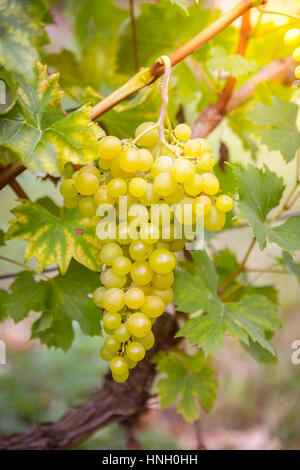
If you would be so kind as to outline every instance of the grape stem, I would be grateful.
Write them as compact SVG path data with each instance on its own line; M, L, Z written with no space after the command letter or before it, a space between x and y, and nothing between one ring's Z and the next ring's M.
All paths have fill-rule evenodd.
M29 266L26 265L18 261L1 255L0 258L0 260L6 261L21 267L26 270L35 273L33 274L38 274L43 277L47 279L49 279L50 278L43 273L37 273L36 270L35 270Z
M168 104L168 89L171 72L172 67L171 66L171 62L169 56L163 56L158 60L161 60L164 65L164 74L162 82L160 85L161 93L162 104L158 121L159 133L159 148L162 144L166 144L164 133L164 125L166 117Z
M244 269L247 261L256 242L256 238L253 238L249 247L243 259L240 264L223 285L219 287L218 292L219 295L222 295L226 290L232 282Z

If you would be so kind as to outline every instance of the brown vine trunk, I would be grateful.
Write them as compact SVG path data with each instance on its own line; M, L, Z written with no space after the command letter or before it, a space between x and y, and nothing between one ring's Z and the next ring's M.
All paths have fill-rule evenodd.
M12 435L0 437L0 450L55 450L72 449L79 443L90 437L98 430L112 422L124 423L127 427L133 419L146 410L152 384L155 373L155 368L152 362L152 358L158 351L170 349L179 340L173 339L179 328L174 317L166 313L162 317L158 318L153 328L157 340L154 348L147 353L146 357L135 369L131 371L129 379L124 384L118 384L113 381L110 374L106 374L104 385L97 391L83 404L70 410L58 422L45 424L39 426L33 425L25 432L19 435Z

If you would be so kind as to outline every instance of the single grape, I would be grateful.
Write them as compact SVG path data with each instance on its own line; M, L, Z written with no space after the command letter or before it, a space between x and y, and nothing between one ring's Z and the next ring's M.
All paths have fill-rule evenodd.
M171 288L171 287L165 289L161 289L156 287L152 287L151 290L150 294L153 295L157 296L161 298L165 305L170 305L168 304L172 303L174 296L173 291Z
M149 264L152 270L157 273L160 274L168 274L173 271L176 265L176 258L173 253L167 250L161 249L157 249L159 250L154 250L151 254L149 258Z
M212 152L212 147L210 143L205 139L201 138L196 138L195 140L199 143L200 143L201 148L201 152L202 154L209 153L211 154Z
M198 157L201 153L201 143L196 139L191 139L186 142L184 146L184 152L186 156L193 156Z
M145 301L145 295L143 291L139 288L130 288L125 294L125 304L131 309L135 310L141 308Z
M186 124L182 123L180 124L179 124L175 127L174 132L177 139L181 140L186 141L190 139L192 133L192 129Z
M283 40L285 45L289 46L293 46L298 44L300 41L300 29L296 28L294 28L289 30L288 30L285 35Z
M95 194L94 197L95 202L97 206L104 204L109 204L114 205L116 201L117 200L109 196L107 188L107 185L101 185Z
M120 178L125 179L125 180L133 175L133 173L131 172L125 171L121 168L120 163L120 157L123 151L122 151L119 157L116 158L112 160L110 160L110 172L112 177L115 178ZM126 150L125 148L124 151Z
M175 253L180 251L184 248L185 244L185 240L183 239L175 239L170 242L169 247L170 251L175 252Z
M155 244L154 245L154 249L164 249L168 250L169 248L169 242L164 240L160 240Z
M194 201L194 199L189 197L185 197L176 205L175 209L174 216L178 222L182 225L187 225L191 226L194 222L194 215L192 209Z
M294 50L293 55L293 57L295 61L300 62L300 47L298 47Z
M165 202L171 206L178 203L183 199L185 195L185 191L183 187L180 185L178 185L176 191L169 196L168 196L164 198Z
M129 193L133 196L138 198L142 197L146 194L147 190L147 183L143 178L139 177L136 177L132 179L129 184Z
M177 184L172 177L170 173L166 172L165 173L161 173L155 177L153 185L154 186L154 190L158 195L163 197L168 196L175 192L177 188Z
M103 308L108 311L114 312L118 312L119 311L123 308L125 304L124 293L121 289L117 288L111 288L107 290L106 291L103 296L102 301Z
M59 190L61 194L64 198L70 199L71 198L76 197L78 192L75 186L75 183L73 179L67 179L63 181L62 181L60 185Z
M148 209L142 204L134 204L129 208L128 213L128 217L129 221L136 220L134 219L140 218L139 223L145 223L148 221L149 217Z
M114 376L123 376L127 374L128 372L128 366L126 360L121 356L116 356L111 360L110 365L110 367L112 372Z
M117 137L113 136L104 136L99 142L99 146L100 158L103 160L110 160L116 158L120 153L122 149L122 145L120 140Z
M130 288L137 288L143 291L143 292L145 296L150 294L151 288L151 284L149 283L144 285L140 285L132 281L130 285Z
M104 315L103 320L103 324L106 328L110 330L114 330L120 326L121 322L121 316L119 313L115 312L108 312Z
M151 174L154 178L160 174L163 173L172 173L174 170L174 162L172 158L168 156L161 156L154 160L151 170Z
M159 199L159 196L155 193L154 188L152 183L147 183L147 187L146 192L140 199L141 203L147 206L150 206L157 203Z
M153 333L151 330L147 335L141 338L137 338L133 337L133 341L137 341L143 345L146 351L152 348L155 342L155 338Z
M126 353L130 360L137 362L142 360L144 358L145 354L145 349L143 345L140 342L134 341L128 344L126 348Z
M108 288L120 288L124 287L127 281L127 277L125 276L117 276L111 268L110 268L103 271L102 272L100 276L100 280L103 285Z
M74 209L78 207L79 202L80 198L79 195L77 195L71 198L64 198L64 206L68 209Z
M110 167L110 165L111 161L109 160L104 160L100 158L98 161L98 165L100 169L104 170L108 170Z
M125 360L126 359L128 366L129 369L132 369L136 367L137 363L136 361L132 361L127 355L126 353L124 356Z
M215 159L213 155L209 153L203 153L197 160L197 168L201 171L199 172L203 172L211 170L215 164Z
M121 178L114 178L108 183L107 187L107 191L110 198L116 199L120 197L120 196L124 196L127 192L127 184L125 180Z
M218 211L216 207L212 206L210 213L206 216L204 218L204 227L208 230L214 232L221 230L224 226L226 221L226 216L224 212L222 212Z
M138 138L137 143L138 145L146 147L150 147L154 146L157 142L159 136L158 129L152 127L156 124L155 123L149 122L144 122L138 126L135 132L135 137ZM140 138L137 137L148 129L150 130L144 134Z
M100 254L100 261L104 264L111 266L113 263L114 259L123 255L123 251L119 244L115 242L107 242L102 248Z
M75 181L75 186L77 190L81 195L86 196L90 196L94 195L97 191L98 190L99 184L97 177L93 174L88 172L83 172L85 173L79 173Z
M150 170L152 166L153 162L153 157L151 153L148 149L140 149L139 152L140 157L139 162L139 171L146 172Z
M131 263L130 259L124 256L118 256L113 260L112 267L113 270L116 275L121 276L128 274L130 272L132 264Z
M160 235L160 231L158 226L151 223L147 223L147 224L142 225L140 229L140 238L144 243L148 244L152 244L156 243L159 239Z
M233 201L231 197L227 195L222 195L218 197L216 201L216 207L218 211L223 212L229 212L233 207Z
M142 286L147 284L151 282L153 276L153 272L149 265L150 264L145 261L140 261L142 262L137 262L133 263L132 268L130 273L131 275L132 280L137 284Z
M151 328L151 323L150 319L146 315L141 312L137 312L133 314L128 318L127 322L127 326L129 330L132 334L138 338L144 337L145 336L150 332Z
M117 328L114 331L114 336L120 343L124 343L128 341L130 339L131 335L131 334L128 329L126 323L121 323L121 325Z
M111 361L113 358L113 354L110 352L104 347L102 347L99 352L101 358L105 361Z
M129 252L131 257L136 261L146 261L150 255L153 249L153 246L139 239L138 240L134 240L130 243L129 248Z
M119 383L123 383L126 382L129 376L129 371L125 372L127 373L121 375L113 374L112 375L113 378L115 382Z
M101 308L103 307L103 297L105 293L108 290L104 287L98 287L93 293L93 300L96 305Z
M186 183L192 180L195 173L195 169L193 164L191 161L184 158L180 158L175 161L175 168L173 174L175 180L180 183Z
M86 165L79 170L79 174L81 174L87 172L91 173L92 174L97 177L98 181L100 181L101 177L101 175L98 169L93 165Z
M91 196L81 197L78 203L78 208L80 213L85 216L90 217L91 217L95 216L97 207L94 200L94 197Z
M127 148L129 149L124 149L120 154L119 158L119 162L120 168L124 171L129 173L137 171L139 167L140 159L140 155L138 151L134 148Z
M219 181L217 177L211 173L204 173L200 176L202 176L202 191L208 195L215 195L220 190Z
M119 243L122 245L128 245L133 240L131 240L129 227L127 223L128 222L122 222L117 228L117 235L116 233L118 243Z
M167 274L159 274L155 272L153 276L152 283L153 286L160 289L164 289L168 288L173 284L174 280L174 274L171 272Z
M211 200L208 196L204 195L201 195L194 200L193 205L193 212L198 216L204 216L209 214L211 210L212 206L212 204Z
M160 297L153 295L148 295L150 296L146 296L145 301L141 308L141 312L152 318L155 318L161 315L164 311L165 304L164 303Z
M202 189L202 180L201 175L197 174L194 174L192 178L189 182L184 184L184 189L186 194L193 197L197 196L201 193Z
M105 339L104 344L105 349L111 353L113 353L117 352L120 348L120 342L113 336L109 336Z

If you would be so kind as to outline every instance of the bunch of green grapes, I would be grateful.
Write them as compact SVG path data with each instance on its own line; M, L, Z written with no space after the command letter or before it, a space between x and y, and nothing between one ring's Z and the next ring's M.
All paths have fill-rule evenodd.
M296 28L293 28L286 32L286 33L284 37L284 41L285 45L290 46L297 46L293 53L293 57L295 61L300 62L300 29ZM300 65L298 65L295 70L295 75L297 79L300 79Z
M119 383L127 380L130 370L143 359L147 350L153 347L155 340L151 326L173 300L172 286L177 259L176 255L184 248L186 240L184 235L178 236L177 227L194 226L197 216L204 217L204 227L213 232L223 228L226 220L226 213L232 209L234 201L228 196L220 193L219 181L212 171L215 161L210 143L204 139L191 139L191 128L185 124L178 124L174 130L166 131L165 139L161 144L157 126L152 123L143 123L136 129L135 138L121 141L115 136L105 136L99 142L100 159L97 166L88 165L75 172L61 183L60 190L67 208L77 208L84 216L98 215L97 207L108 205L114 207L116 216L114 237L101 238L100 262L104 265L100 277L101 286L94 291L93 300L103 311L103 327L107 335L99 356L109 362L113 377ZM121 198L126 200L127 212L125 221L121 209ZM129 222L133 222L139 216L136 232L131 231ZM96 232L100 238L99 228L105 219L101 215ZM159 217L155 216L155 207L159 209ZM183 209L187 206L191 209L187 213Z

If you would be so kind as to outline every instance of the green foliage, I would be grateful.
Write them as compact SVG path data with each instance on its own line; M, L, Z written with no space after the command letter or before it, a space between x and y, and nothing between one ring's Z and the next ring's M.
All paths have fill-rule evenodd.
M99 242L95 235L95 228L98 219L96 217L86 218L81 215L78 210L67 211L66 215L60 218L39 202L25 201L11 211L16 217L10 221L10 227L6 235L6 239L12 239L17 238L28 242L25 253L25 261L33 257L37 258L37 270L41 271L46 267L53 263L57 263L62 273L66 272L72 257L93 271L99 270L100 266L98 258Z
M221 69L228 73L234 77L239 77L253 73L257 72L257 67L255 62L251 62L247 60L242 56L237 54L227 55L225 48L220 46L216 46L211 49L210 53L212 58L208 60L206 64L209 69L215 70L219 70Z
M0 290L0 321L3 321L5 317L6 319L7 313L7 302L9 297L7 292L5 290L1 289Z
M200 351L192 357L185 354L170 353L166 354L160 353L155 359L156 365L159 372L163 373L165 377L159 379L157 386L159 392L160 402L162 407L171 406L176 400L178 413L181 413L187 422L192 422L200 416L198 400L207 412L211 410L216 396L217 381L215 377L215 370L205 362L204 354Z
M287 253L288 252L283 252L283 264L286 270L291 274L297 277L300 282L300 263L295 263L293 260L292 256Z
M255 237L259 244L261 250L266 247L267 239L271 242L277 243L284 250L293 255L295 251L300 250L300 217L294 217L279 226L271 227L266 224L269 212L279 204L284 188L283 178L278 176L265 165L263 169L259 169L249 164L247 168L238 165L234 165L234 170L238 179L239 193L239 202L240 216L247 221L252 228Z
M0 123L0 143L20 156L25 166L35 171L45 172L56 175L62 169L66 162L70 161L76 164L84 164L97 158L98 144L97 139L101 134L96 124L91 126L89 116L89 108L84 106L64 118L60 105L62 93L59 89L58 74L48 76L46 66L38 63L35 69L35 82L30 82L21 75L15 74L15 78L20 84L17 91L18 101L12 109L4 116Z
M262 103L256 103L253 110L249 110L247 117L254 125L253 132L261 136L263 144L267 145L269 150L279 150L289 163L294 158L297 150L300 146L300 133L296 123L296 119L298 111L298 105L284 101L274 95L272 107Z
M224 342L224 335L226 331L246 344L249 344L249 338L258 343L274 355L274 349L266 339L265 332L281 326L281 322L278 316L276 306L265 297L261 295L246 296L237 303L224 303L217 297L217 276L212 263L205 251L193 253L193 261L195 265L194 274L181 271L176 272L174 287L175 297L175 303L179 311L194 313L205 312L188 320L176 336L187 336L192 344L196 344L203 349L206 355L214 350L222 347Z
M5 245L5 233L1 228L0 231L0 247Z
M30 311L41 312L41 317L32 325L32 338L38 338L49 347L53 346L65 350L69 349L74 339L73 320L77 321L85 334L92 336L99 334L100 330L100 310L88 296L98 285L98 276L94 273L73 260L65 276L60 275L46 280L36 281L33 273L26 271L20 273L10 287L10 295L0 295L1 308L4 304L8 316L12 318L17 322L26 317Z
M34 63L39 59L39 55L37 47L47 43L48 37L44 27L43 18L47 10L46 5L43 1L29 0L25 2L22 0L2 0L0 3L0 29L1 33L0 52L0 64L4 65L8 71L17 71L27 76L31 76L32 74Z

